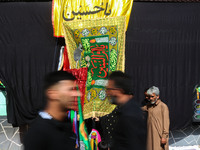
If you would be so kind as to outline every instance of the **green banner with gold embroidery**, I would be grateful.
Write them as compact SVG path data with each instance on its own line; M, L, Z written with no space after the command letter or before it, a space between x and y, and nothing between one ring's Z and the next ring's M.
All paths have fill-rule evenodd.
M105 18L89 20L75 21L70 21L63 23L63 27L65 35L65 39L71 68L81 67L88 67L88 75L86 87L83 113L85 119L90 117L101 116L105 115L111 112L115 107L115 105L110 104L106 95L105 87L107 83L108 76L111 71L119 70L124 71L125 65L125 17L123 16L121 17L109 18ZM81 50L80 59L75 59L75 53L78 54L80 53Z

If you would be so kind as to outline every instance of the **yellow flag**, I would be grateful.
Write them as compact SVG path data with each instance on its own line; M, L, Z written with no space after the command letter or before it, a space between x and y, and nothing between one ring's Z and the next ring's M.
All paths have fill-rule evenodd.
M121 16L126 16L126 29L127 29L130 16L132 8L133 0L55 0L53 1L52 16L52 20L54 31L54 36L57 37L63 37L64 35L62 27L62 23L66 21L79 20L86 20L90 19L103 18Z

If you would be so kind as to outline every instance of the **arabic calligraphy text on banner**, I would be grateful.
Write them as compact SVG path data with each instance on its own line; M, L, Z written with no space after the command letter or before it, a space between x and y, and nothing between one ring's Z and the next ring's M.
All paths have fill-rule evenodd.
M127 28L132 8L133 0L80 0L55 0L53 1L52 12L53 10L52 16L52 20L54 31L54 36L57 37L63 37L64 35L62 27L62 23L66 21L79 20L83 20L99 18L113 17L120 16L126 16L126 28Z

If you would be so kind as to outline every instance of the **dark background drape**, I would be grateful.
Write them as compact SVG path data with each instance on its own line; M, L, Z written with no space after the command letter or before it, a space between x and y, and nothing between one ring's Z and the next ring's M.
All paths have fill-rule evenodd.
M59 52L58 44L58 40L53 37L53 31L51 23L51 2L43 2L33 3L35 2L27 3L23 2L19 3L0 3L0 78L6 86L7 96L7 112L8 122L13 124L13 126L20 126L29 122L36 117L37 111L43 107L45 103L43 95L42 84L43 78L45 74L56 69Z
M200 84L200 71L199 67L200 45L200 3L162 3L140 2L134 2L127 33L126 44L126 71L133 79L133 88L136 100L140 103L144 98L144 89L154 85L159 87L161 92L161 98L168 106L170 111L171 125L171 129L183 128L190 124L192 120L193 110L192 104L194 99L193 90L196 84ZM42 78L46 73L56 69L59 47L59 40L53 38L51 19L51 2L32 2L26 3L20 2L18 3L1 3L0 8L0 78L6 86L8 94L7 101L8 121L16 126L28 123L36 116L38 110L44 105L44 101L42 89Z
M194 99L193 91L196 84L200 83L200 71L199 67L200 45L200 3L153 3L135 2L133 4L133 8L129 24L126 41L126 72L133 77L133 85L135 96L138 102L141 102L144 98L144 89L154 85L159 87L161 92L161 98L168 106L170 111L171 129L184 128L192 122L193 108L192 104Z

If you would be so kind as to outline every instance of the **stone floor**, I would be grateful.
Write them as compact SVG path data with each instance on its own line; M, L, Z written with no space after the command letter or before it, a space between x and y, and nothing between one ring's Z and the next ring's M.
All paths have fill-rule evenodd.
M169 143L171 147L178 146L187 146L200 145L200 125L193 125L191 126L186 128L182 130L178 130L170 131L169 142Z
M191 126L181 130L177 130L171 131L170 132L169 138L170 150L174 150L174 148L180 147L184 147L184 150L194 150L200 149L199 144L200 146L200 125L193 125ZM0 117L0 150L23 150L23 146L20 141L19 132L19 128L14 128L10 125L12 124L7 123L7 121L6 117ZM197 148L190 148L188 149L188 146L194 146L195 144Z
M14 128L10 125L12 124L7 123L7 121L6 117L0 117L0 150L23 150L22 145L20 141L19 134L19 128Z

